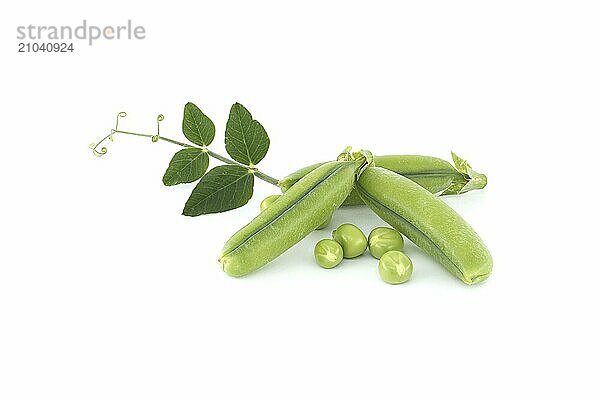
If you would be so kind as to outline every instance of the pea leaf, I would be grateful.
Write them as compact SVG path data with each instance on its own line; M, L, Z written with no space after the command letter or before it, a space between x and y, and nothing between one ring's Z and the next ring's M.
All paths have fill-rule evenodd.
M185 105L182 128L185 137L193 143L200 146L208 146L213 141L215 134L215 127L213 123L195 104L189 102Z
M187 148L177 152L172 158L166 171L163 177L163 181L164 185L169 186L185 183L193 182L201 178L207 170L209 162L209 158L207 153L201 149L195 148Z
M248 169L240 166L228 165L222 165L214 168L204 175L195 187L186 203L183 211L183 215L190 216L195 216L226 211L240 207L246 204L252 196L253 192L254 175L250 173Z
M225 146L228 153L233 159L241 163L251 166L258 164L263 159L267 152L270 144L269 138L263 126L257 121L253 119L249 111L242 104L236 103L231 108L228 121L226 125L225 140Z

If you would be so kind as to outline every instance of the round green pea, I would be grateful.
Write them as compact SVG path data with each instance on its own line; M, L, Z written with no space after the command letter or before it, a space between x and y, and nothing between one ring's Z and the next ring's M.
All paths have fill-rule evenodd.
M395 284L400 284L409 280L412 274L413 268L412 262L408 256L401 252L396 250L392 250L387 252L380 258L378 268L381 279L386 283Z
M342 224L332 233L333 239L341 245L343 249L343 258L353 258L361 255L366 251L367 245L367 239L361 230L353 224Z
M321 239L315 246L314 252L314 256L316 261L321 267L329 269L335 267L342 261L343 257L343 249L339 243L331 239Z
M404 248L404 240L401 234L394 229L386 227L379 227L372 230L368 238L369 249L372 256L379 259L387 252L393 250L402 251Z
M265 210L267 208L280 197L282 196L280 195L270 195L262 200L260 204L260 210L261 212Z

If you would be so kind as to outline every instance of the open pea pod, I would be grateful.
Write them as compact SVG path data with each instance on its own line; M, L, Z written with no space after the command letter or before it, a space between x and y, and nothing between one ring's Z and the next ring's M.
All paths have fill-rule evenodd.
M465 193L469 191L484 188L487 183L487 177L472 170L468 163L452 153L453 160L456 166L454 166L447 161L436 157L417 155L393 155L375 156L372 165L384 168L406 177L413 181L432 193L443 195L456 195ZM298 170L279 181L278 186L285 192L305 175L324 163L317 163ZM365 204L354 189L343 204L344 206Z
M489 251L479 236L463 218L439 198L407 178L380 167L368 167L354 185L362 200L381 218L408 238L445 267L449 271L465 283L472 284L483 281L491 274L493 262Z
M297 243L324 222L342 203L352 190L356 178L370 162L369 157L363 156L347 161L333 161L320 166L304 176L279 198L231 237L226 243L219 258L223 270L229 275L238 277L246 275L262 267L282 254Z

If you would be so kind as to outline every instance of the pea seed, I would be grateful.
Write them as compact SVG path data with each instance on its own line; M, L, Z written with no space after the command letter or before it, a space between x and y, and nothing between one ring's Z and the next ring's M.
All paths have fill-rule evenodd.
M404 247L404 240L401 234L394 229L386 227L379 227L372 230L368 238L369 249L372 256L378 259L380 259L382 255L389 251L393 250L402 251Z
M315 260L321 267L329 269L334 267L338 265L343 259L343 249L339 243L331 239L321 239L316 245L314 251Z
M412 262L408 256L401 252L396 250L392 250L387 252L381 256L378 266L380 276L383 281L390 284L400 284L409 280L412 274L413 268Z
M343 249L343 254L344 258L353 258L361 255L366 251L367 245L367 239L361 230L353 224L342 224L332 233L333 239L341 245Z

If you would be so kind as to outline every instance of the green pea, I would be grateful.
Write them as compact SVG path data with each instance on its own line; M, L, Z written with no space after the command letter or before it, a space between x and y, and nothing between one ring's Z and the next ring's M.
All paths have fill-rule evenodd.
M267 208L274 202L279 198L282 196L280 195L270 195L263 199L260 204L260 210L261 212L265 210Z
M372 230L368 238L369 249L372 256L378 259L380 259L382 255L389 251L393 250L402 251L404 247L404 240L401 234L394 229L386 227L379 227Z
M337 242L331 239L322 239L315 245L314 254L316 262L322 267L328 269L332 268L336 266L342 261L343 257L343 250L341 245Z
M343 254L344 258L353 258L361 255L366 251L367 245L367 239L361 230L353 224L342 224L332 233L333 239L341 245L343 249Z
M384 282L392 284L400 284L409 280L412 274L413 268L412 262L409 257L400 251L392 250L382 255L379 261L378 268L380 276Z

